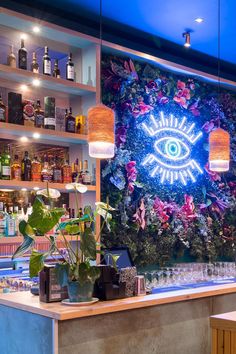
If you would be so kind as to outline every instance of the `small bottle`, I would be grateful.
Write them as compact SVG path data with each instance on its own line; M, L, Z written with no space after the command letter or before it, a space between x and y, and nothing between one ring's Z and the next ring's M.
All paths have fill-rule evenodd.
M37 102L36 106L34 110L35 123L35 127L42 128L44 127L44 111L42 110L40 100L37 100Z
M54 67L52 76L56 78L60 78L60 70L58 66L58 59L55 59Z
M6 219L6 236L9 237L14 237L16 234L16 224L15 219L13 215L13 207L9 207L9 212Z
M40 182L41 180L41 172L42 168L41 163L36 155L35 157L34 155L34 158L32 162L32 172L31 170L32 177L32 181L36 182Z
M16 56L15 56L13 51L14 49L13 45L10 46L10 51L7 58L7 65L8 65L13 68L16 68Z
M69 162L70 161L66 160L62 168L62 173L63 183L71 183L72 181L72 169L70 165L69 166Z
M39 71L39 65L37 61L36 52L33 52L33 56L31 66L31 70L33 73L37 73L38 75Z
M16 180L20 181L21 179L21 165L19 160L19 156L17 154L14 156L14 160L11 166L11 178L12 180Z
M0 122L5 122L6 120L6 108L5 104L4 104L2 99L2 95L0 93Z
M67 114L65 124L66 132L75 133L75 117L72 116L72 108L70 107L69 109L69 113Z
M4 211L4 206L3 202L0 202L0 237L2 237L6 236L6 218L7 214Z
M76 163L72 163L72 182L78 182L77 180L78 178L77 179L78 175L78 170L77 165Z
M43 74L45 75L49 75L50 77L51 73L51 60L48 54L48 48L49 47L45 46L45 50L43 58Z
M75 77L74 64L72 61L72 53L70 53L68 57L68 60L66 66L66 79L72 81L74 81Z
M24 45L24 39L21 39L21 47L18 52L18 67L21 69L27 70L27 51Z
M56 156L55 161L53 168L53 182L58 183L62 183L62 170L58 157L57 158Z
M83 167L81 159L79 162L79 172L78 179L78 183L81 183L82 185L83 181Z
M48 158L46 154L44 157L44 161L43 166L41 173L41 178L42 182L52 182L53 172L50 167L48 162Z
M81 127L80 116L78 116L80 115L76 116L76 124L75 131L77 134L81 134Z
M10 151L10 147L8 146L6 146L3 153L1 157L1 179L6 180L10 180L11 178L11 164Z
M28 151L25 151L24 158L23 157L21 166L22 180L25 181L31 181L31 173L32 167L31 160L30 160Z
M84 169L83 180L83 184L88 185L92 184L91 183L91 178L90 174L88 170L88 160L84 160Z

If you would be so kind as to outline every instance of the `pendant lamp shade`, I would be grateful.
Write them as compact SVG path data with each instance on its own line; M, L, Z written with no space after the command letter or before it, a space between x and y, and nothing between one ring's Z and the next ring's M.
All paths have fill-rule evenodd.
M211 171L222 172L227 171L229 170L230 154L230 136L228 132L220 128L216 129L210 133L209 138L209 168Z
M92 107L88 111L88 135L89 151L89 155L92 157L101 159L106 158L110 158L114 157L114 153L115 133L114 135L115 118L114 111L106 106L102 104Z

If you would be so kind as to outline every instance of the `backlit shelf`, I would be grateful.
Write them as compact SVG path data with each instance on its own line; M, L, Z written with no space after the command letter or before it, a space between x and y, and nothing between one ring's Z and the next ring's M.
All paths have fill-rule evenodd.
M7 180L0 180L0 190L4 191L4 190L8 191L13 190L17 190L30 191L40 189L45 189L47 186L46 182L23 181ZM49 183L49 188L57 189L61 192L72 192L73 194L73 190L69 190L65 188L66 184L60 183ZM95 192L96 190L96 186L92 185L87 185L87 192Z
M13 237L0 237L0 245L3 244L17 244L23 242L23 236L15 236ZM45 243L49 242L45 237L41 236L37 236L36 239L36 243ZM74 240L76 239L76 236L67 235L65 236L67 241ZM56 238L57 241L63 241L63 236L59 235L57 235Z

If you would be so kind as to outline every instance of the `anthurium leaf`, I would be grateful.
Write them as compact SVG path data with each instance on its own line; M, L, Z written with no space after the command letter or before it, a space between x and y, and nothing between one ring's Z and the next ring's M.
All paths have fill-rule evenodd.
M77 225L71 225L67 224L65 227L65 232L66 230L67 234L71 235L75 235L79 233L80 231L80 227Z
M61 287L67 286L68 282L69 269L69 265L66 263L62 263L64 264L56 264L55 270L56 272L57 279Z
M46 255L35 250L33 250L30 257L29 266L29 271L31 279L33 277L39 276L38 275L38 274L42 269L44 265L44 261L46 257Z
M87 281L88 281L88 273L90 265L84 262L82 262L79 266L79 282L82 284Z
M81 250L87 259L88 258L94 260L96 259L96 243L94 235L91 228L86 228L80 237L80 246Z
M56 208L49 210L47 209L42 200L38 197L37 197L34 202L33 207L33 211L28 220L28 224L39 233L44 234L50 231L59 221L60 217L64 215L65 211L63 208Z
M89 269L88 273L91 280L94 281L99 278L100 274L100 271L98 267L94 266L90 266Z
M12 259L19 257L26 253L26 252L32 248L35 242L33 238L29 236L23 234L24 240L20 246L17 249L14 253L12 257Z
M57 228L57 230L65 230L67 225L70 225L82 223L92 221L94 220L88 215L85 215L81 218L77 218L69 219L65 221L60 223Z

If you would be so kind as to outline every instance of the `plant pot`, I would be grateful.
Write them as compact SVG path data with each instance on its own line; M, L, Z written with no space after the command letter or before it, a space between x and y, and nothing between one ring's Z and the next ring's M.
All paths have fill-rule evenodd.
M68 281L68 286L67 284L68 289L68 293L70 302L85 302L92 301L92 297L94 288L94 282L86 282L82 284L78 281Z

